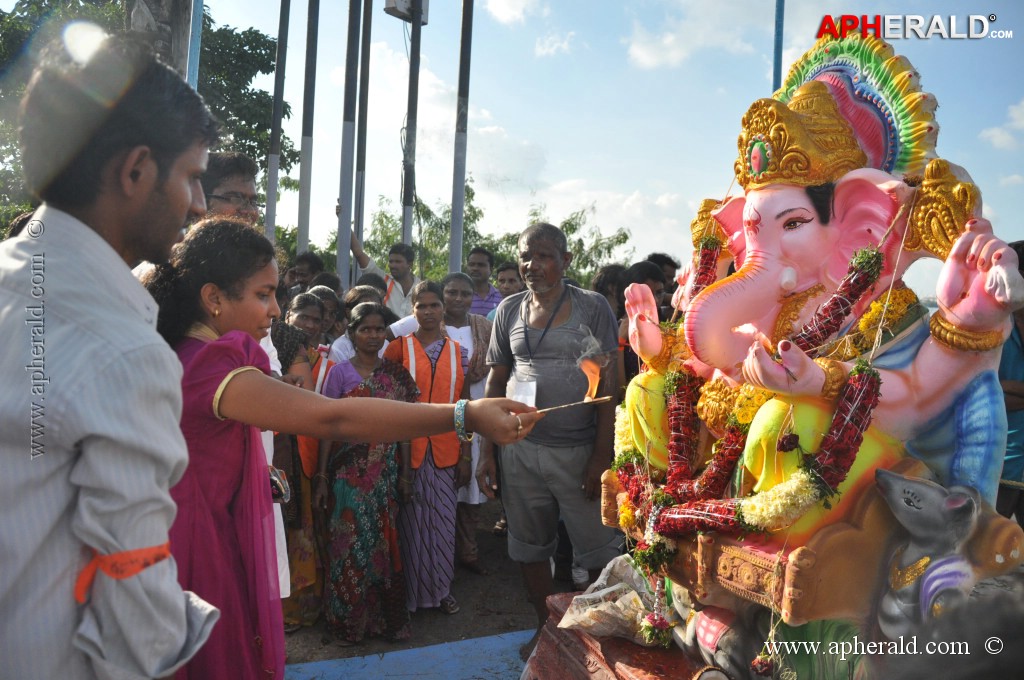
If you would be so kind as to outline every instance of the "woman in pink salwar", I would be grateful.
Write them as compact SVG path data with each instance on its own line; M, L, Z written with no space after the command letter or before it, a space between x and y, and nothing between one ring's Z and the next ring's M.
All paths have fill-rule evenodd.
M178 680L235 678L280 680L284 675L284 638L275 551L270 477L258 432L263 429L342 441L401 440L449 431L458 426L507 443L524 437L540 416L514 401L498 399L463 404L465 423L456 422L456 406L412 404L372 399L332 400L270 377L268 358L258 344L280 312L274 294L279 280L272 244L243 222L215 216L196 225L174 250L171 261L148 274L145 283L160 306L157 329L176 351L184 368L182 426L189 450L189 468L171 492L179 511L169 536L181 584L221 610L221 617L204 648L178 673Z

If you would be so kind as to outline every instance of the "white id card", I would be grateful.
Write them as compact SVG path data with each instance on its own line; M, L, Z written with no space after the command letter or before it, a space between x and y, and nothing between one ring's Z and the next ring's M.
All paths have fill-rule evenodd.
M536 405L537 381L530 379L521 379L513 374L510 378L507 386L506 395L509 398L520 402L532 407Z

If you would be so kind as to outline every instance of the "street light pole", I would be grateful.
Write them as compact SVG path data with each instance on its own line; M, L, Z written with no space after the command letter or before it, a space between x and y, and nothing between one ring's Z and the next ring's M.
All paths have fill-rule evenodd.
M463 0L463 9L455 141L453 183L451 210L451 248L449 252L449 272L461 271L463 256L464 215L468 116L468 104L472 39L473 8L474 0Z
M410 70L408 90L407 118L403 160L403 193L402 238L404 244L412 244L412 222L415 199L415 160L418 99L418 84L420 64L420 49L422 6L422 0L411 0L411 19Z

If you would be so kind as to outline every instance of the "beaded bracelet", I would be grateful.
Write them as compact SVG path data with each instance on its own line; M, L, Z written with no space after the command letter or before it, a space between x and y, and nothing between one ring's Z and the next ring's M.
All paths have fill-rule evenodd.
M468 442L472 441L473 433L467 433L466 428L465 413L468 402L465 398L456 402L454 412L454 428L459 440L464 442Z

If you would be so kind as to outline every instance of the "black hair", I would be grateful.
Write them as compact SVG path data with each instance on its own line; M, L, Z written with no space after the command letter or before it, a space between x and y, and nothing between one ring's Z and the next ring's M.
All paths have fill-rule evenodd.
M429 293L434 293L443 304L443 287L438 283L433 281L425 280L416 284L411 291L411 300L414 306L422 294Z
M669 255L664 253L655 252L650 254L646 257L646 261L654 263L660 267L669 266L675 269L679 269L681 267L681 263Z
M375 296L378 303L381 303L383 296L378 288L368 285L357 285L347 291L343 298L343 302L349 310L361 303L358 301L370 295Z
M314 306L318 308L322 315L324 312L324 304L320 297L308 292L300 293L293 297L288 308L288 313Z
M623 289L630 284L635 283L644 283L648 280L652 280L666 284L666 278L663 269L658 265L651 261L641 261L631 265L629 268L625 269L621 279L621 284Z
M833 210L833 203L835 187L834 183L829 182L824 184L805 187L805 191L815 210L821 224L825 225L829 224Z
M323 285L318 285L316 286L311 286L305 293L313 295L325 303L328 302L333 301L336 307L340 308L342 304L336 293L328 287Z
M333 291L337 295L342 289L341 279L338 275L332 272L322 271L312 278L309 284L311 288L318 286L325 286Z
M300 264L307 264L314 275L323 271L324 269L324 264L322 258L315 253L310 251L306 251L297 255L294 261L294 266L298 266Z
M621 281L622 276L626 271L626 267L620 264L610 264L601 267L595 274L592 280L591 289L603 295L608 295L614 286L615 291L621 291L622 286Z
M493 269L494 265L494 257L492 253L488 250L482 247L478 246L470 250L469 256L476 254L482 254L486 256L489 264L489 267ZM468 255L467 258L468 261Z
M169 263L159 265L143 277L143 283L159 306L157 330L171 347L176 346L185 336L191 326L205 318L200 299L200 291L208 282L217 285L230 299L238 299L247 280L274 260L274 247L262 234L240 219L214 216L200 221L189 231L184 240L173 248Z
M22 232L31 220L35 210L29 210L14 217L10 222L3 238L7 239L16 237Z
M625 313L625 289L631 284L645 284L647 280L653 280L664 284L668 284L664 271L660 265L650 260L644 260L633 264L624 270L619 280L619 287L617 293L617 301L619 309L615 310L620 316Z
M511 270L515 271L517 276L521 279L518 266L516 263L506 261L498 266L495 272L495 277L504 271Z
M403 243L395 243L389 250L389 255L396 254L405 258L410 265L415 261L415 251L410 245Z
M145 42L125 34L108 35L87 59L71 54L60 37L47 47L28 85L19 110L21 157L27 187L37 197L63 209L93 205L99 193L104 167L123 152L142 145L150 148L162 182L178 157L195 143L212 146L219 138L219 127L201 97L172 69L163 63Z
M1011 242L1007 245L1014 250L1018 257L1018 270L1024 273L1024 240Z
M355 285L359 286L370 286L380 291L382 295L386 294L387 289L387 285L383 277L375 273L370 272L362 274L357 280Z
M244 153L233 151L223 151L209 153L207 169L200 179L205 194L210 195L226 180L233 177L240 177L246 180L250 179L254 181L258 172L258 167L255 161Z
M442 290L451 282L457 280L465 283L472 288L473 284L472 279L466 274L462 272L453 272L445 276L440 283Z
M350 337L354 339L355 332L366 318L373 315L379 315L386 322L387 316L385 307L379 303L365 302L357 305L352 309L349 315L349 324L346 332Z
M549 240L554 244L561 255L567 254L568 250L567 240L563 231L559 228L549 223L539 222L531 225L520 234L519 241L528 241L534 238L539 238Z

